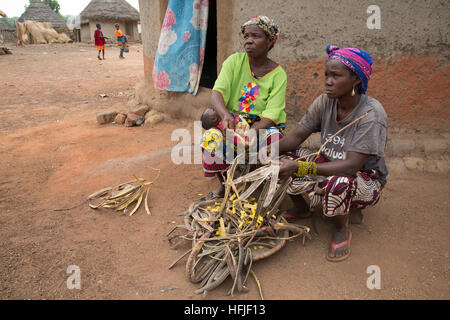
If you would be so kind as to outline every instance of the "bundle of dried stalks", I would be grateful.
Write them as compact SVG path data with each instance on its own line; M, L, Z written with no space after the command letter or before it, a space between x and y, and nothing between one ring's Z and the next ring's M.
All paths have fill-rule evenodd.
M180 243L180 239L191 241L193 246L170 265L169 269L187 255L186 272L188 280L194 283L200 283L200 288L194 292L206 294L223 283L228 276L232 276L233 282L229 294L233 295L235 291L244 292L248 290L245 285L250 273L256 279L262 299L262 290L256 276L252 271L252 263L259 260L269 257L285 246L287 240L302 236L304 244L306 237L310 237L308 227L289 223L280 215L278 209L286 194L291 178L278 182L279 165L267 165L248 173L249 165L240 165L247 169L237 172L239 156L228 169L225 185L226 189L224 199L195 203L184 213L184 224L176 226L168 233L169 241L175 248ZM184 234L173 234L176 229L186 230Z
M106 208L116 211L121 211L126 212L130 206L134 206L128 216L132 216L139 208L142 202L144 203L147 214L151 215L148 203L148 198L151 184L159 177L159 169L154 169L158 171L158 176L152 182L147 182L142 178L137 178L134 174L133 176L135 180L130 181L121 184L114 188L108 187L100 190L88 196L89 207L93 209ZM92 203L95 199L98 203L94 204ZM145 199L143 198L145 193Z
M17 36L18 40L19 40L24 44L30 44L30 39L28 34L26 28L25 24L17 21L15 23Z
M51 22L40 22L27 20L23 23L16 21L17 38L24 44L36 44L59 43L66 43L73 41L64 33L58 33L52 26Z

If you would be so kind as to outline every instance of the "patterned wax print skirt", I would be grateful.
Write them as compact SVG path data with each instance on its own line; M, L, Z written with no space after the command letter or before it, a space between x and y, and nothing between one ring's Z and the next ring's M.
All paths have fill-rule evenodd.
M384 186L379 181L379 172L370 168L369 170L359 171L353 176L330 176L326 177L320 176L310 177L294 178L286 193L293 195L301 195L309 202L310 210L321 204L323 207L323 212L325 216L330 217L341 215L345 215L349 213L350 208L362 209L377 204L380 198ZM287 154L291 159L296 160L311 153L309 149L301 148L294 153ZM311 157L305 161L325 162L325 158L321 156L315 160Z

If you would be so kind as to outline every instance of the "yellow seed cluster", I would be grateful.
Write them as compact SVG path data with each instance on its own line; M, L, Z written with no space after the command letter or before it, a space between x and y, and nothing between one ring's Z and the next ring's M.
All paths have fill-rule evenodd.
M255 198L251 198L250 200L241 200L236 199L235 194L229 199L232 200L232 204L227 208L227 212L237 216L239 224L238 226L241 231L244 226L253 224L256 215L257 203ZM220 213L221 207L221 203L215 201L214 205L208 206L206 208L209 212L214 213ZM216 232L216 236L225 236L226 232L225 227L220 226ZM257 220L255 221L255 225L257 228L261 226L264 220L262 216L258 216ZM211 220L207 218L201 219L206 222ZM224 222L221 217L222 223Z
M264 247L260 245L258 246L253 246L253 248L254 250L263 249Z
M216 231L216 235L220 236L224 236L226 235L226 231L223 218L220 218L219 221L220 225L218 230Z
M239 211L240 214L238 219L239 223L238 227L241 229L245 226L243 225L248 225L252 224L255 218L256 211L257 207L257 203L255 202L249 202L245 201L243 204L243 209L249 209L251 213L249 215L248 211L242 210ZM256 227L258 227L262 224L263 220L263 216L258 216L256 223L255 222ZM233 202L233 206L232 208L229 212L236 214L236 208Z

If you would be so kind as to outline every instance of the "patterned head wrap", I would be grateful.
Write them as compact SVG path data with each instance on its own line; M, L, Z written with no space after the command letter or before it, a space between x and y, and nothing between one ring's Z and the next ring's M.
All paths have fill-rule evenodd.
M241 26L241 29L242 35L245 31L245 27L249 26L250 25L255 25L262 29L269 38L270 40L274 40L275 43L279 33L279 29L277 25L275 24L273 20L270 19L266 16L255 16L246 22Z
M348 48L340 49L338 46L329 45L325 48L328 54L328 60L333 59L339 60L356 74L359 78L361 80L362 86L360 93L364 94L368 87L368 82L370 78L372 71L372 67L373 59L370 54L360 49L356 48Z

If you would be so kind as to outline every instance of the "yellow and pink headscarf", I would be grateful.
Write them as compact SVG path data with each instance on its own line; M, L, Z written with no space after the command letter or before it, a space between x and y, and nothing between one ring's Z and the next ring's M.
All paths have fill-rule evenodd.
M279 30L278 26L274 23L274 21L266 16L255 16L251 18L241 26L241 32L244 33L245 31L245 27L249 26L250 25L255 25L262 29L269 38L270 40L274 40L275 43L279 34Z

